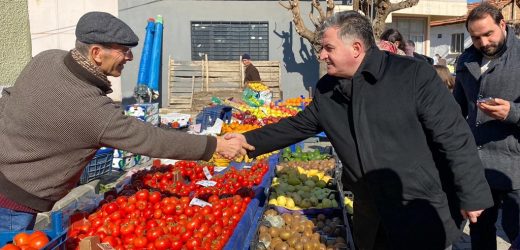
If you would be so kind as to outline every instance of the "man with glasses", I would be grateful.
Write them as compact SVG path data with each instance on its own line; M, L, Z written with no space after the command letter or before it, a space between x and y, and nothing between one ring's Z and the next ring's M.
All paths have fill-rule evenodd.
M252 147L237 140L226 140L214 137L193 135L154 127L131 117L125 116L122 110L106 95L112 92L111 84L107 76L119 77L126 63L133 60L131 49L138 44L138 38L127 24L110 14L101 12L90 12L81 17L76 27L76 47L70 51L54 50L45 51L34 57L28 64L18 78L14 86L3 90L0 106L0 231L29 230L34 226L36 212L50 211L54 204L76 186L85 167L94 156L98 148L107 146L153 157L177 159L196 160L200 159L209 160L215 152L231 159L238 154L245 154L245 149Z

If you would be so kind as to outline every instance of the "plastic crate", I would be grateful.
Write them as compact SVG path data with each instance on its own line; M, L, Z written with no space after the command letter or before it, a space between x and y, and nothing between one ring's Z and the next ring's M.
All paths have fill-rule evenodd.
M63 215L61 211L58 211L51 214L51 225L52 225L50 229L40 230L43 232L49 237L49 242L42 250L52 250L56 249L65 250L66 248L67 232L67 228L64 227L63 219ZM23 232L30 234L34 232L34 230L29 230L27 231L20 231L0 232L0 247L1 247L11 242L16 234Z
M197 123L200 123L203 130L209 127L213 126L217 118L218 118L229 124L231 122L232 114L232 107L223 105L214 105L216 106L209 107L205 107L202 112L201 115L199 115L197 119Z
M84 184L96 179L106 174L111 172L113 159L114 150L110 148L102 148L96 152L96 154L94 157L85 168L81 176L80 180L80 184Z

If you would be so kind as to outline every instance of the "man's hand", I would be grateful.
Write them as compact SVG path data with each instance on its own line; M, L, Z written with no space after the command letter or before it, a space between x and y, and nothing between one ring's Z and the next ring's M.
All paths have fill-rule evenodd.
M233 159L238 156L247 154L247 150L254 150L254 147L252 145L248 144L245 138L242 134L227 134L223 137L217 137L217 146L216 153L217 153L228 159Z
M476 223L477 221L477 217L479 217L484 210L483 209L474 211L467 211L463 209L461 209L461 213L464 219L469 219L471 223Z
M477 103L477 107L486 114L491 117L501 121L506 119L509 113L510 109L510 102L499 98L494 98L494 103Z

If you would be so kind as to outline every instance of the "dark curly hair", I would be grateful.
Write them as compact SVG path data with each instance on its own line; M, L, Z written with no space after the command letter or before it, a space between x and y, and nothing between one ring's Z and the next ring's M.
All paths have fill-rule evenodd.
M399 49L404 51L405 49L405 42L402 35L401 34L397 29L389 28L382 33L380 37L381 40L390 41L388 42L394 43L399 42L398 47Z

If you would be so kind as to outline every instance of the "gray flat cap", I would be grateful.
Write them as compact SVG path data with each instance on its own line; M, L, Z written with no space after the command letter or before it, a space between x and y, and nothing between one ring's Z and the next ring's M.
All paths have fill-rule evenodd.
M106 44L113 43L132 47L137 45L139 40L138 38L131 28L121 20L111 14L103 12L90 12L83 15L79 20L77 24L75 33L78 40L84 43L91 44Z

